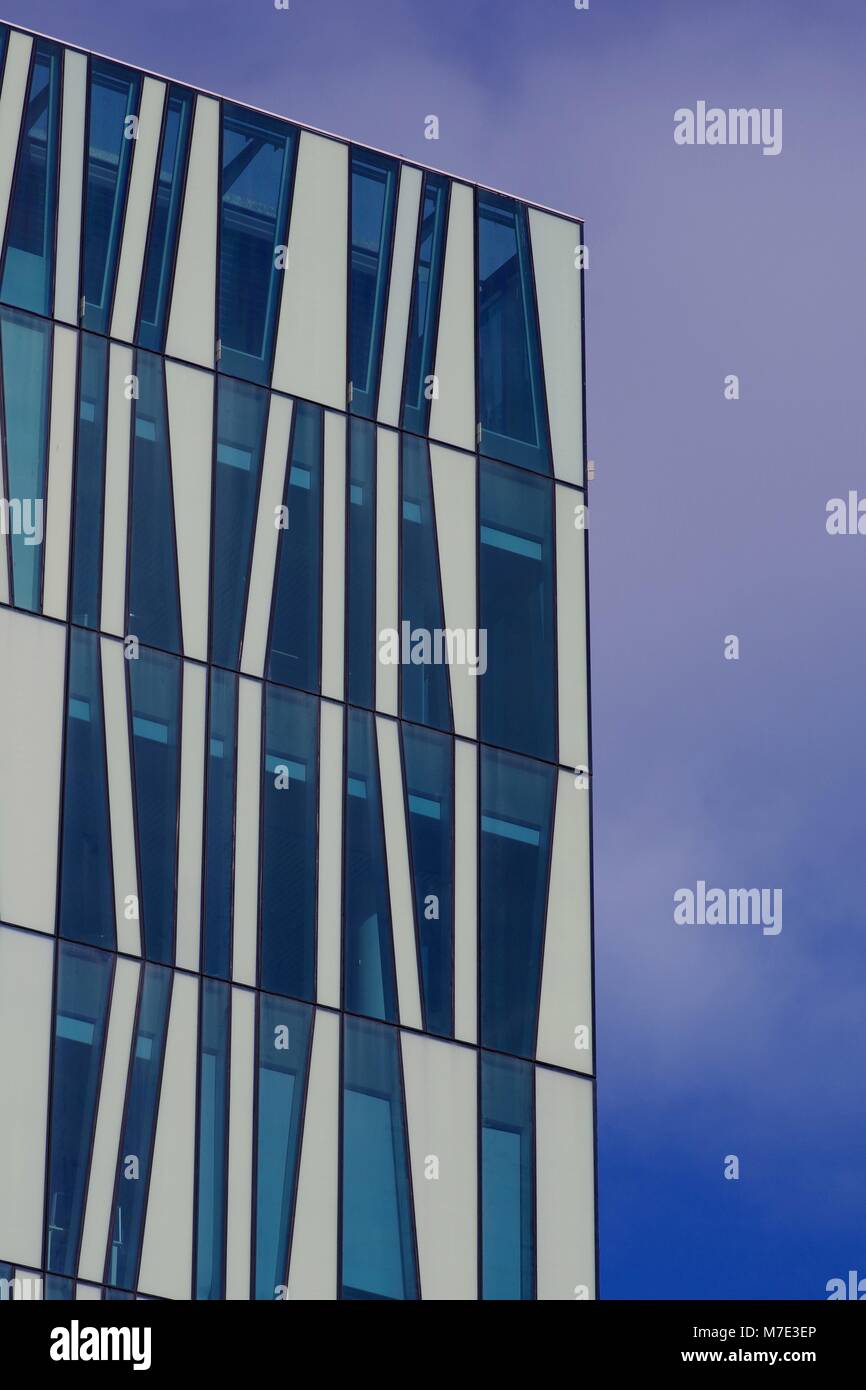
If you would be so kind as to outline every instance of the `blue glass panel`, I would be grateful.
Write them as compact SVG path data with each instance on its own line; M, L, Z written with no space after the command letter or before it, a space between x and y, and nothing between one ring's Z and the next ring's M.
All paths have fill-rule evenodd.
M478 197L478 283L479 403L482 453L539 472L551 472L549 437L526 208L510 199L479 190Z
M481 999L481 1045L516 1055L534 1055L556 771L554 767L481 747L480 947Z
M80 352L75 474L74 491L70 613L72 622L90 628L99 628L104 502L107 407L108 340L101 337L83 333L79 336Z
M134 769L135 814L138 848L140 912L145 957L168 965L174 962L174 940L178 823L180 722L182 663L176 658L141 647L139 658L127 661Z
M214 550L212 566L211 660L222 666L237 670L243 628L268 407L268 393L262 390L225 377L218 379L217 440L214 498Z
M405 434L402 439L402 490L400 603L401 629L401 713L404 718L445 730L452 730L449 671L445 661L435 662L435 633L445 629L428 445L422 440ZM408 622L408 634L403 631Z
M137 352L135 363L139 395L133 405L133 428L130 521L131 526L128 589L128 633L136 635L141 642L179 653L181 649L181 629L171 470L163 359L153 354Z
M44 1280L43 1291L44 1300L63 1301L75 1301L75 1288L74 1281L70 1278L61 1277L52 1275L47 1275Z
M533 1067L528 1063L481 1053L482 1154L481 1158L482 1298L486 1300L533 1300L535 1295L533 1081Z
M202 956L202 969L206 973L224 978L230 978L232 931L234 820L236 765L238 679L234 674L211 668L209 686L205 840L204 910Z
M221 343L219 370L263 384L269 382L275 325L284 270L287 235L288 211L296 138L294 127L265 115L223 103L220 244L219 334Z
M228 1115L228 1078L230 1019L230 986L218 981L202 980L200 996L200 1034L197 1151L197 1197L195 1231L195 1299L217 1300L225 1298L227 1133Z
M322 573L322 487L323 413L321 408L301 401L294 405L292 443L283 502L288 514L288 523L279 530L273 614L269 642L267 677L282 684L317 692L320 688L320 650Z
M59 128L61 97L61 51L57 46L40 39L36 43L20 138L14 184L9 207L0 296L5 302L45 315L51 314L57 191Z
M85 329L108 333L129 173L133 152L132 123L126 118L137 113L141 78L137 73L101 59L91 58L83 256L83 290L86 303L82 323Z
M398 167L396 161L366 150L353 149L351 165L351 239L350 320L350 378L352 385L351 412L375 418L378 390L397 189Z
M481 460L480 489L479 607L480 627L487 632L487 672L479 681L480 738L485 742L554 761L557 753L556 708L557 703L554 601L553 484L518 470Z
M419 434L427 434L430 406L429 379L435 371L436 337L444 260L449 193L449 184L447 178L429 173L424 176L411 313L406 356L402 422L403 428Z
M312 1010L308 1007L259 994L257 1052L255 1299L273 1300L282 1296L282 1288L287 1284L290 1241L294 1209L301 1127L311 1034Z
M392 1029L344 1016L343 1025L342 1198L341 1258L343 1299L410 1300L419 1298L407 1140L397 1034Z
M315 997L315 966L318 702L312 697L269 685L265 686L265 728L262 800L260 985L267 990L309 1000Z
M344 887L344 1007L353 1012L393 1022L398 1022L389 896L374 717L366 712L349 709L347 715L344 835L345 872Z
M371 708L374 702L375 563L376 494L375 485L376 455L376 426L359 419L352 419L349 426L350 457L347 508L347 588L346 679L347 699L352 703Z
M50 1109L46 1268L61 1274L75 1275L83 1218L114 961L113 955L64 942L58 945L52 1084Z
M172 85L169 90L159 155L157 184L149 231L141 294L137 340L142 347L158 351L163 350L170 287L173 275L183 190L190 139L194 93Z
M408 806L408 819L415 911L418 929L425 1029L446 1036L453 1035L453 913L454 891L454 805L453 742L446 736L401 723L404 774Z
M103 1299L107 1301L135 1301L135 1295L131 1292L118 1289L105 1288L103 1294Z
M72 628L69 635L68 696L66 712L59 922L60 936L114 949L116 942L105 742L99 640L95 634Z
M143 968L128 1091L117 1159L118 1165L114 1196L112 1233L105 1273L106 1283L134 1288L137 1283L152 1158L172 980L172 973L158 965L146 964Z
M0 335L5 433L6 493L7 509L2 521L10 537L13 602L17 607L35 612L40 611L44 546L45 512L45 480L49 411L49 391L52 333L50 324L12 310L0 311Z

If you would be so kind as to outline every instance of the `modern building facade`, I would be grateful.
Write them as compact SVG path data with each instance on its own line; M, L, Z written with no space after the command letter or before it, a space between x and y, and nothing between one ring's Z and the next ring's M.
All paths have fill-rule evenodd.
M568 1300L595 1297L594 1100L581 226L577 221L11 27L3 28L0 95L0 1282L0 1291L59 1298Z

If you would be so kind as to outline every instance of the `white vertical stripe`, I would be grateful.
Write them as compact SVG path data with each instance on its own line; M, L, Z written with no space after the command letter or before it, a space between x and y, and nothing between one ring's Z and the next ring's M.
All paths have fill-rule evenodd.
M63 93L55 268L54 318L76 325L79 320L79 261L81 246L81 223L84 161L87 72L87 55L64 48L63 59Z
M199 967L201 916L202 847L204 804L207 674L204 667L185 661L183 673L183 710L180 781L176 963L178 967L196 971Z
M446 628L467 630L476 627L476 458L431 444L431 466L438 537L439 556ZM469 665L449 665L455 732L471 738L476 738L476 702L478 677L472 674Z
M277 510L283 502L292 418L292 402L283 397L271 395L270 405L251 570L248 601L240 669L251 675L261 677L264 672L279 539L283 533L276 526ZM287 543L292 544L290 516Z
M399 425L405 359L407 342L422 182L421 170L403 164L401 170L388 303L379 393L378 417L381 422L395 426Z
M322 695L340 700L344 699L344 644L346 513L346 422L343 416L326 413L324 445L322 634Z
M568 1301L587 1296L576 1291L586 1288L589 1298L595 1298L595 1275L592 1083L541 1067L536 1069L536 1148L538 1171L537 1194L537 1297L539 1301Z
M289 232L288 262L284 272L273 376L274 388L341 410L346 407L346 324L348 229L348 148L339 142L303 130L300 135Z
M477 1063L475 1051L403 1032L402 1043L409 1145L422 1300L477 1300Z
M101 645L108 784L114 878L115 912L118 950L133 955L141 955L140 912L135 845L131 760L126 693L126 661L123 644L103 638ZM128 920L126 900L132 897L138 905L138 920Z
M50 431L45 524L45 548L43 594L43 614L66 620L71 521L73 458L76 421L76 355L78 334L58 326L54 332Z
M589 791L576 786L573 773L560 772L558 777L539 1014L537 1059L570 1069L589 1072L593 1071L589 857ZM575 1046L583 1040L575 1029L588 1028L589 1048Z
M317 1009L315 1020L298 1180L298 1188L289 1273L289 1299L331 1302L336 1299L337 1260L339 1071L339 1017Z
M573 768L589 766L587 654L585 567L585 529L578 529L575 523L586 519L584 494L556 485L556 554L559 739L559 761Z
M215 333L214 328L219 169L219 102L198 94L192 135L166 343L166 354L207 367L213 367L215 355Z
M64 715L65 628L5 608L0 611L0 646L4 675L0 682L0 918L14 924L50 933L55 930L55 906L61 783L61 757Z
M422 1016L412 888L398 727L392 720L377 719L378 750L397 990L399 1021L406 1026L421 1029L423 1025Z
M431 400L429 433L432 438L475 452L475 437L474 210L473 189L466 185L452 181L448 228L435 361L438 395Z
M13 30L9 32L2 87L0 94L0 246L5 240L5 232L23 112L26 99L30 57L33 41L30 36Z
M210 525L214 381L212 374L166 361L165 366L173 493L175 516L184 655L199 660L207 660L209 597Z
M166 89L164 83L146 75L143 82L137 136L135 140L118 266L110 336L127 341L134 341L139 293L143 274L150 209L156 174L164 102Z
M78 1272L81 1277L102 1283L112 1216L112 1201L117 1173L124 1157L119 1151L128 1074L131 1061L140 966L121 957L117 959L114 980L86 1201ZM146 1184L148 1175L142 1167L138 1181Z
M4 1142L0 1143L0 1245L6 1261L41 1265L44 1171L48 1094L49 1056L52 1033L51 1011L53 942L24 932L0 928L0 1113L3 1117Z
M581 243L581 227L563 218L529 208L529 220L555 477L581 485L583 481L583 402L581 322L582 271L575 266L576 252Z
M378 429L377 434L376 488L376 639L375 687L376 709L396 716L398 712L399 668L398 664L384 663L379 659L384 634L389 630L399 633L399 437L392 431Z
M0 527L0 604L6 604L10 603L9 580L9 552L12 547L8 546L5 528ZM2 437L2 432L0 432L0 480L3 476L4 448Z
M250 1296L252 1165L254 1122L255 1012L256 994L235 988L232 992L229 1135L227 1193L226 1300L248 1300Z
M192 977L177 972L174 979L147 1213L144 1232L139 1287L154 1295L189 1301L192 1282L192 1245L196 1116L197 1006L198 982Z
M454 949L455 969L455 1037L474 1044L477 1036L477 893L478 877L477 850L478 838L477 805L477 746L457 740L455 744L455 937Z
M320 708L319 823L318 857L317 946L317 998L320 1003L339 1008L341 999L341 950L343 795L343 707L321 701Z
M129 348L111 344L109 361L106 442L106 463L102 571L102 630L120 636L125 634L126 612L126 573L131 415L131 400L127 398L127 378L133 374L133 354Z
M236 824L240 831L236 836L235 857L233 941L233 980L250 985L256 985L259 858L259 817L261 770L262 685L258 682L241 678L239 682L238 699L238 724Z

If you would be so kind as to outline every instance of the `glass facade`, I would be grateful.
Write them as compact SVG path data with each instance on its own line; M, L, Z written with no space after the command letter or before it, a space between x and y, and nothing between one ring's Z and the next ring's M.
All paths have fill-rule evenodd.
M0 834L0 1283L52 1299L566 1300L595 1294L591 929L588 725L583 440L573 429L575 382L559 366L581 352L582 281L568 249L582 234L571 220L2 25L6 209L0 208L0 765L15 818Z

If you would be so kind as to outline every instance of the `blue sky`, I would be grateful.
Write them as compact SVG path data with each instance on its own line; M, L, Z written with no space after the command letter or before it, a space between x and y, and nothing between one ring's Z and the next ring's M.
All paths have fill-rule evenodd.
M859 0L592 0L586 13L561 0L293 0L285 13L268 1L5 2L4 18L585 217L586 221L589 444L598 471L590 506L602 1295L620 1298L824 1298L827 1279L866 1269L865 744L864 580L866 537L826 535L826 501L865 487L863 366L866 108L863 103L866 9ZM677 148L672 113L701 99L718 106L783 108L783 153L770 159L753 147ZM784 895L784 930L772 938L755 927L675 927L672 894L700 879L719 887L779 887ZM739 635L740 661L722 659L726 634ZM726 374L740 376L741 400L724 401ZM440 117L439 143L424 140L424 116ZM740 1180L723 1180L725 1155L740 1157Z

